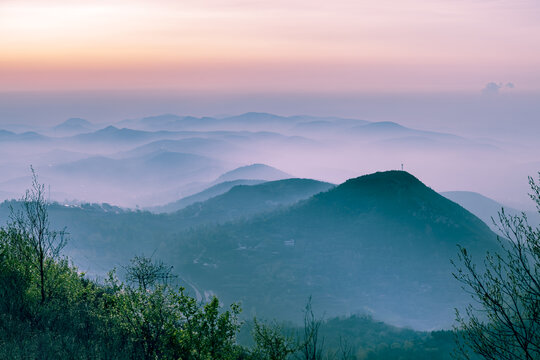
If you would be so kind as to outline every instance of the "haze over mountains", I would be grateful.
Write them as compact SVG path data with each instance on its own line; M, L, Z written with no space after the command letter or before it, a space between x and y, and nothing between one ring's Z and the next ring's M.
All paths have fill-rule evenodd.
M198 117L169 114L98 124L79 118L72 118L49 128L26 126L23 132L0 130L0 195L3 199L18 198L29 183L29 165L33 165L43 182L51 185L51 199L61 202L105 202L129 208L163 206L222 182L236 180L273 180L291 177L310 178L338 184L349 178L377 171L404 168L425 180L439 191L475 191L520 209L528 206L526 176L535 173L538 164L527 147L491 139L480 139L409 128L393 122L374 122L363 119L305 116L281 116L265 113L246 113L227 117ZM266 172L256 168L264 165L275 170Z

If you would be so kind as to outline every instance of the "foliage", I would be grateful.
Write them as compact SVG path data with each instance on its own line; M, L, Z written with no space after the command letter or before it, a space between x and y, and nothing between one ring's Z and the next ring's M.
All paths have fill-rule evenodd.
M494 253L487 253L482 266L477 266L466 248L460 248L461 267L456 267L455 277L464 285L464 289L471 295L475 302L467 307L465 315L457 311L457 319L459 326L458 346L456 352L456 357L468 359L471 351L487 359L540 359L540 228L533 228L528 224L526 215L516 216L507 215L503 209L499 215L499 229L505 238L499 239L502 250ZM532 191L530 195L540 213L540 187L533 179L528 178Z
M169 284L171 268L158 261L141 256L135 257L127 268L128 283L122 283L112 271L105 285L89 280L61 256L65 232L52 231L49 227L48 205L44 197L44 187L37 182L37 176L33 174L33 186L24 198L22 211L13 211L11 223L0 229L0 359L68 359L231 359L242 353L235 340L240 324L238 318L240 307L234 303L228 311L222 311L217 297L206 304L197 303L195 299Z
M144 256L136 256L130 261L131 265L126 268L126 280L131 283L135 283L138 287L144 291L155 286L157 284L167 285L170 280L175 277L171 274L172 266L167 266L161 261L152 261L152 259Z
M181 359L187 359L199 360L208 359L234 359L241 351L236 344L236 335L240 328L241 324L237 318L241 310L239 304L232 304L229 310L220 313L220 304L217 297L213 297L211 301L202 306L198 305L195 299L185 294L184 289L181 288L180 291L174 294L175 308L177 316L177 321L182 325L175 331L176 345L180 351Z
M322 323L322 320L316 318L312 308L312 300L310 296L304 311L304 317L303 340L300 345L300 350L302 354L301 358L307 360L321 360L323 355L322 349L324 346L324 338L320 339L319 334L319 330Z
M253 336L256 346L255 344L254 352L258 358L272 360L284 360L288 358L290 354L296 353L299 349L296 339L290 335L284 335L283 331L280 325L274 322L270 324L261 323L254 318Z
M17 232L16 237L23 238L26 245L25 251L19 254L25 256L27 261L35 267L39 273L39 285L41 298L41 302L44 303L52 290L51 273L51 262L58 258L62 249L66 245L65 234L65 230L58 231L50 229L50 223L48 213L48 203L45 198L45 189L44 185L39 183L37 176L32 167L32 186L21 200L22 204L22 209L17 211L12 210L11 218L12 222L10 227L11 231Z
M394 327L366 316L353 315L346 317L337 317L324 320L320 319L319 338L324 339L324 343L320 342L318 347L324 360L384 360L389 359L412 360L450 360L452 351L454 347L454 333L450 331L421 332L403 328ZM278 323L274 321L263 323L257 320L259 327L267 330L265 335L267 347L276 349L285 339L289 349L298 350L289 354L285 359L302 359L306 356L301 350L304 339L305 327L289 323ZM266 359L270 358L259 351L261 345L257 345L255 338L255 321L250 321L245 323L238 337L240 344L253 349L253 355L258 359Z

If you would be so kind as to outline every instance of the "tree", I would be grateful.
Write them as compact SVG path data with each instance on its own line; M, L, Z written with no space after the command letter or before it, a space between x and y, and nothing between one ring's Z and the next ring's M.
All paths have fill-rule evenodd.
M176 277L172 273L172 266L168 266L159 260L153 262L151 258L143 256L136 256L130 260L131 265L126 268L126 280L132 283L136 283L139 287L145 291L149 288L153 287L157 284L168 285L168 281Z
M59 231L51 229L48 213L49 204L45 197L45 185L39 183L38 178L33 168L31 166L32 178L32 185L21 200L22 206L16 210L11 207L11 222L10 227L17 232L17 236L23 238L29 246L30 250L27 254L29 258L26 260L30 261L39 273L39 285L41 300L42 305L51 291L52 285L49 278L49 269L51 264L60 257L60 253L66 243L66 233L65 229Z
M459 260L462 266L456 266L455 278L463 284L463 288L473 297L475 303L468 306L464 315L456 310L458 326L456 328L457 340L456 357L470 359L470 350L486 359L540 359L540 228L534 228L528 224L528 219L524 213L518 216L507 215L503 209L499 214L498 227L502 236L499 240L501 247L499 252L487 253L482 266L477 266L465 248L459 248ZM529 176L529 181L532 191L530 197L535 203L537 210L540 216L540 171L538 184Z
M323 356L324 338L319 338L319 329L322 323L322 320L315 317L312 307L312 300L310 296L304 310L304 319L303 340L300 345L300 350L302 354L302 358L306 360L321 360Z
M288 358L290 354L292 354L298 351L299 347L296 340L292 337L284 334L282 328L277 323L269 324L261 323L254 318L254 326L252 334L255 342L255 352L261 359L276 360L284 360Z
M114 271L109 273L108 284L112 290L111 303L111 312L128 335L131 342L135 345L134 356L146 359L166 358L167 343L170 336L174 331L175 316L172 304L173 299L168 282L171 277L171 268L159 261L154 261L150 258L142 256L137 256L130 260L131 264L125 268L128 285L123 284L117 279Z
M197 303L196 299L186 294L184 289L180 288L174 296L174 307L178 325L175 335L179 358L186 360L203 360L210 359L217 360L236 359L241 349L236 343L236 336L242 324L239 320L241 309L238 304L233 303L228 310L220 312L220 302L215 296L206 304Z
M335 359L344 360L349 360L356 359L356 358L353 353L353 349L352 347L346 339L343 339L340 335L338 350L335 352L334 357Z
M239 348L236 343L236 336L241 326L238 317L241 310L239 304L232 304L229 310L220 311L220 301L214 296L207 304L198 303L196 299L186 294L184 288L177 288L168 283L174 277L171 273L171 267L143 256L137 256L131 260L131 265L126 268L127 285L120 282L116 277L114 271L110 273L108 283L111 290L110 301L111 313L128 335L129 339L134 345L134 357L146 359L221 360L236 359Z

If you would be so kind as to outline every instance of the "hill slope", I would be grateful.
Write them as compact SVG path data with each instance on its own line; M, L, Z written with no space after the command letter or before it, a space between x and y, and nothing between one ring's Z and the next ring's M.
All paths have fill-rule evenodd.
M203 223L214 223L230 221L273 210L281 206L289 205L312 196L315 194L328 190L334 186L332 184L309 179L286 179L276 181L266 182L255 185L238 185L233 187L227 192L221 195L208 199L207 201L193 204L179 211L175 216L185 219L192 219L192 221L196 221L201 218Z
M494 230L498 230L493 223L492 219L498 222L498 214L504 206L505 214L513 216L521 215L521 211L502 205L494 200L475 192L463 191L452 191L448 192L443 192L440 194L459 204L478 217ZM528 211L524 213L528 216L529 225L536 226L540 225L540 219L537 212Z
M167 239L174 241L179 234L191 228L246 218L282 207L307 198L318 192L327 190L334 185L309 179L289 179L250 186L237 186L228 192L220 195L203 192L200 196L210 196L209 200L191 205L175 213L167 214L155 214L147 212L125 210L105 204L86 204L67 206L52 204L49 211L53 227L60 228L67 226L70 236L67 249L78 265L85 271L94 275L105 275L110 268L123 266L133 256L143 253L151 254L160 246L164 246ZM0 225L8 220L10 206L17 208L17 202L5 202L0 204ZM220 185L208 191L224 191ZM233 182L223 184L232 187Z
M263 164L253 164L251 165L243 166L230 171L220 176L216 181L217 183L227 181L232 181L241 179L264 180L271 181L275 180L279 180L288 178L292 178L292 176L280 170L270 166Z
M52 129L56 134L63 135L71 135L78 134L91 131L93 127L93 124L86 120L81 118L71 118L53 127Z
M286 210L250 220L192 232L174 243L166 244L168 259L201 290L213 291L228 300L241 298L247 311L256 314L294 318L309 295L330 315L359 312L372 313L374 317L391 323L425 329L449 326L453 320L453 308L468 299L451 276L452 268L449 259L455 257L458 242L477 254L496 247L495 236L483 222L461 207L438 194L406 172L393 171L369 175L350 180L327 192L321 193Z
M177 211L182 209L197 202L202 202L219 195L226 193L232 188L238 185L256 185L265 182L264 180L236 180L232 181L228 181L217 184L195 194L185 197L173 202L160 206L148 208L148 210L157 213L168 213Z

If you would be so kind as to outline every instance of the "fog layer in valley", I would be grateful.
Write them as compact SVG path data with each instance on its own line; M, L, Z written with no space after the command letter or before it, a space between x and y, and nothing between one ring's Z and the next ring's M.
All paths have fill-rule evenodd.
M247 113L231 116L189 116L169 114L127 119L120 117L110 120L111 114L94 119L71 118L66 121L55 121L50 114L33 114L37 118L43 116L46 121L18 120L4 116L0 140L0 199L18 198L29 184L31 164L43 182L50 185L50 199L61 202L106 202L123 207L140 208L160 206L193 194L225 180L273 180L290 177L311 178L338 184L349 178L378 171L404 168L438 191L474 191L519 209L527 209L527 176L535 174L540 166L537 143L524 135L518 142L514 133L524 133L537 109L531 105L516 115L514 127L500 118L510 118L509 103L527 102L529 98L494 96L468 104L471 118L464 117L467 108L461 98L461 107L451 112L462 117L451 123L442 98L424 99L424 111L414 107L420 100L411 99L411 104L397 100L394 111L383 105L383 100L376 101L381 112L375 113L372 106L366 106L364 112L374 117L370 118L323 116L280 116L267 113ZM474 119L476 125L467 127L467 122L482 114L497 117L491 126L488 119ZM268 167L254 167L222 177L226 172L253 164L263 164ZM403 111L403 122L378 121L399 118L399 110ZM495 115L489 106L501 109L500 114ZM263 108L272 107L269 99L263 98L267 103ZM410 119L413 114L419 114L419 121ZM477 125L483 121L485 125L482 132ZM306 107L306 102L299 101L299 108ZM17 116L29 116L31 109ZM435 116L435 107L440 110L439 117ZM348 112L345 107L336 113ZM447 129L438 133L434 128ZM450 97L450 102L460 100Z

